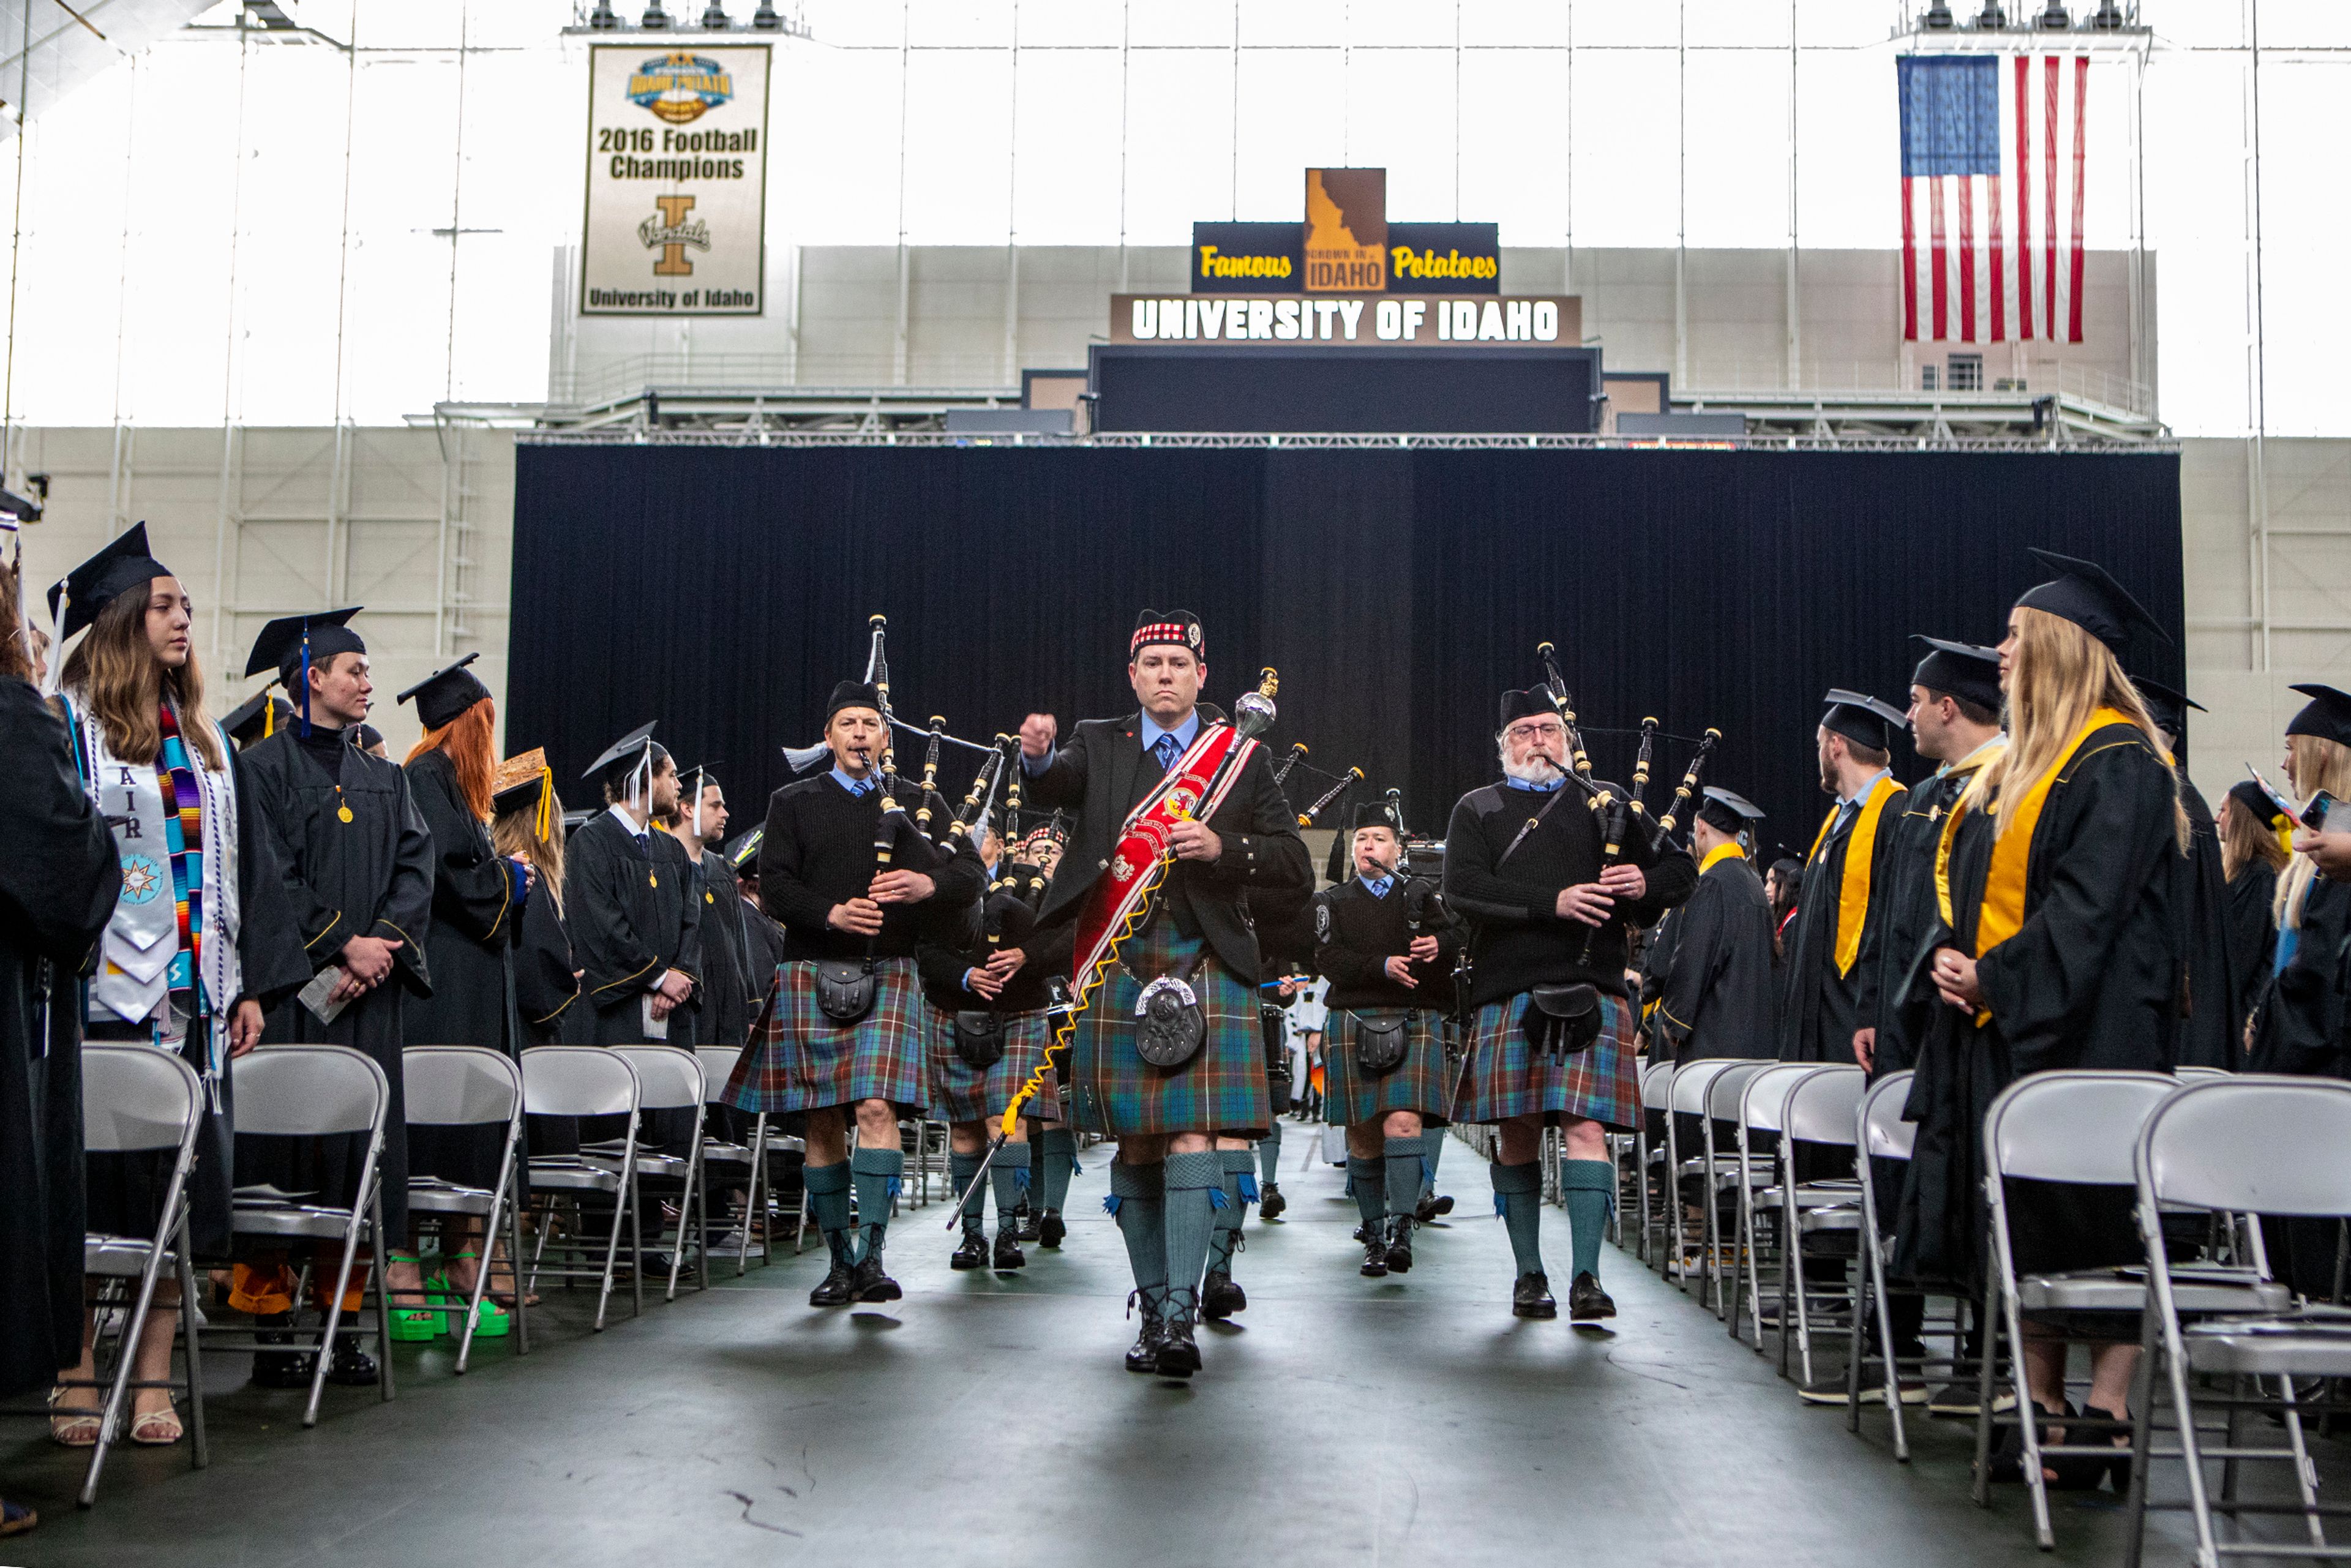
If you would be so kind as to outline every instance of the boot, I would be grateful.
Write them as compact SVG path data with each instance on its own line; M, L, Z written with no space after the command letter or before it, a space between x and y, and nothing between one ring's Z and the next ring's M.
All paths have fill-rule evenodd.
M1163 1340L1163 1316L1159 1301L1140 1290L1131 1292L1128 1301L1130 1316L1140 1304L1142 1320L1136 1342L1125 1354L1125 1366L1131 1373L1152 1375L1157 1372L1159 1353Z
M994 1270L1000 1271L1015 1270L1025 1267L1025 1255L1020 1246L1017 1221L1008 1222L1008 1217L1000 1217L998 1231L994 1243L992 1264Z
M1384 1243L1387 1272L1397 1274L1408 1273L1413 1265L1412 1238L1415 1220L1410 1215L1397 1215L1388 1218Z
M1183 1300L1192 1294L1188 1291L1171 1292L1171 1310L1163 1320L1156 1371L1159 1375L1185 1379L1201 1368L1202 1359L1195 1336L1192 1307Z
M1275 1220L1286 1210L1287 1203L1278 1186L1270 1182L1262 1184L1259 1204L1259 1217L1261 1220Z
M1067 1228L1060 1209L1048 1207L1039 1216L1037 1239L1044 1249L1058 1249L1067 1234Z
M340 1332L335 1336L330 1352L327 1381L339 1385L352 1386L369 1386L379 1382L379 1367L374 1357L360 1350L355 1334Z
M852 1285L853 1270L849 1265L836 1259L832 1263L825 1278L810 1294L809 1302L811 1307L832 1307L848 1305L856 1298Z
M1246 1309L1248 1303L1245 1292L1232 1278L1228 1270L1210 1270L1206 1275L1199 1302L1199 1314L1211 1322L1221 1322Z
M1359 1272L1365 1278L1384 1278L1389 1270L1388 1252L1384 1237L1372 1233L1364 1242L1364 1251ZM1356 1234L1360 1239L1367 1234L1367 1228L1359 1228Z
M977 1228L966 1228L950 1259L951 1269L957 1270L979 1270L987 1266L989 1260L989 1248L985 1232Z
M878 1238L868 1245L866 1251L852 1271L851 1288L857 1301L864 1302L881 1302L902 1299L903 1291L898 1283L887 1274L883 1266L883 1249Z

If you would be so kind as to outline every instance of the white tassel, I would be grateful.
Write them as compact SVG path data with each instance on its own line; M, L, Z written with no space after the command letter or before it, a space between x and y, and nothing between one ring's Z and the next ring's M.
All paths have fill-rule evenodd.
M829 747L821 741L811 746L801 747L783 747L782 752L789 768L795 773L806 770L829 753Z

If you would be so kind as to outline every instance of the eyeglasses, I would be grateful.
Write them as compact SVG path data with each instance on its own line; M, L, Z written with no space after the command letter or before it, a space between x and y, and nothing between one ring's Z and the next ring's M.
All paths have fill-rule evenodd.
M1504 730L1505 737L1512 741L1522 742L1544 737L1564 737L1564 726L1555 721L1548 722L1537 722L1514 725Z

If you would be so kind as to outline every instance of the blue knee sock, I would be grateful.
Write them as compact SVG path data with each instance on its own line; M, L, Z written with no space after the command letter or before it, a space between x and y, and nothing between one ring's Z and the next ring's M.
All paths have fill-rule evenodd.
M1390 1214L1407 1215L1415 1213L1422 1186L1423 1150L1428 1135L1416 1135L1408 1137L1386 1137L1384 1145L1386 1208Z
M957 1194L967 1194L960 1212L962 1228L966 1235L977 1235L984 1229L982 1195L975 1186L983 1157L980 1154L957 1153L950 1151L950 1178Z
M1282 1134L1279 1117L1258 1145L1258 1158L1262 1186L1277 1186Z
M1165 1166L1160 1163L1132 1165L1122 1158L1113 1162L1110 1169L1110 1193L1103 1205L1114 1217L1128 1252L1135 1287L1145 1312L1163 1312L1167 1294L1166 1250L1165 1232Z
M1075 1164L1076 1140L1073 1131L1065 1127L1044 1129L1042 1135L1041 1209L1058 1211L1063 1207Z
M1490 1165L1490 1173L1498 1213L1503 1218L1519 1276L1542 1270L1540 1244L1541 1174L1539 1161L1518 1166Z
M852 1151L849 1166L856 1190L859 1216L858 1228L863 1241L861 1260L881 1250L903 1172L904 1155L900 1148L874 1149L860 1147Z
M1350 1153L1348 1163L1353 1192L1364 1226L1373 1228L1382 1225L1387 1213L1387 1161L1384 1156L1362 1156Z
M852 1177L850 1163L846 1160L827 1166L804 1166L802 1177L809 1202L809 1211L826 1243L834 1265L846 1268L854 1261L850 1197Z
M1008 1143L999 1148L990 1169L1000 1229L1017 1228L1015 1211L1029 1184L1030 1167L1030 1149L1027 1144Z
M1165 1225L1167 1292L1165 1311L1167 1317L1189 1316L1196 1306L1217 1207L1222 1200L1224 1177L1222 1156L1215 1150L1169 1155L1165 1161Z
M1207 1268L1211 1271L1230 1271L1232 1256L1238 1250L1247 1201L1254 1196L1256 1157L1250 1150L1218 1151L1223 1171L1222 1190L1225 1203L1215 1210ZM1249 1183L1249 1191L1244 1190L1243 1183Z
M1422 1135L1424 1161L1420 1196L1426 1197L1435 1196L1436 1176L1442 1149L1447 1140L1442 1131L1426 1128Z
M1575 1275L1589 1273L1596 1277L1606 1217L1616 1197L1616 1169L1612 1162L1602 1160L1562 1160L1561 1166L1562 1188L1572 1229L1573 1268Z

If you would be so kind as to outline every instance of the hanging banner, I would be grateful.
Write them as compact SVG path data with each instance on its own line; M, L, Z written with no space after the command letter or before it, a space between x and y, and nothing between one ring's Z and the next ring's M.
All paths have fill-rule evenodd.
M761 315L763 308L765 162L770 53L767 45L695 45L664 51L646 45L591 47L588 162L581 276L580 313L599 315Z

